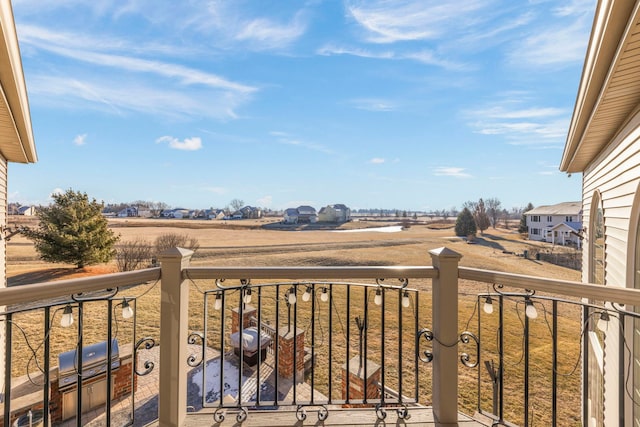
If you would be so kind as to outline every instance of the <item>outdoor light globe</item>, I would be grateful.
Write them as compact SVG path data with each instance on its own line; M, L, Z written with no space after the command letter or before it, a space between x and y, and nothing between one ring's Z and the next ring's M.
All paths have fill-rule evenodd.
M296 291L292 288L289 293L288 296L288 303L292 305L296 304L297 300L295 292Z
M124 301L122 308L122 317L125 319L130 319L132 316L133 318L134 313L132 308L126 300Z
M382 291L379 289L377 289L376 292L374 299L374 303L379 306L382 304Z
M410 305L410 300L409 295L407 291L405 291L402 300L402 306L406 308L408 308Z
M218 294L215 299L214 305L214 309L219 311L222 307L222 299L220 295Z
M327 302L329 298L329 295L326 288L323 288L320 298L322 302Z
M302 297L302 298L304 302L308 302L311 298L311 292L312 292L310 287L307 287Z
M65 328L71 326L74 322L71 306L67 306L64 310L63 315L60 322L60 325Z
M489 297L488 297L485 302L483 308L484 312L487 314L492 314L494 310L493 304L492 303L492 299Z
M534 305L532 301L527 301L526 304L525 315L530 319L536 319L538 316L537 310Z
M609 316L606 312L602 312L599 319L597 323L597 327L601 332L606 333L608 332L610 320Z
M245 304L249 304L251 301L252 297L252 293L251 289L247 289L245 292L243 299L243 301Z

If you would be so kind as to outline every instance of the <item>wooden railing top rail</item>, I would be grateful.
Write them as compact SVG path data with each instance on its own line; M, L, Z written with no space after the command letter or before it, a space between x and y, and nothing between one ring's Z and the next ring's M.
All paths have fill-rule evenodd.
M183 278L188 279L210 279L214 278L225 279L307 279L311 280L342 279L410 278L438 278L438 271L434 267L428 266L340 266L338 267L188 267L183 272Z
M458 274L460 279L470 280L515 287L553 294L556 296L577 297L628 305L640 306L640 289L634 289L611 286L606 286L580 282L546 278L465 267L459 267Z
M161 268L152 268L127 272L115 273L82 278L68 279L16 286L5 288L0 288L0 305L7 305L29 303L35 301L72 295L77 293L98 291L111 288L121 287L135 285L150 281L159 280L161 276Z

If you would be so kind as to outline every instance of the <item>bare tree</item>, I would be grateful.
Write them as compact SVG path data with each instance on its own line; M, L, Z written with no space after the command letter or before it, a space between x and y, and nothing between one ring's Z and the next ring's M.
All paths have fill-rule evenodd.
M163 210L168 209L169 207L166 203L162 202L148 202L148 207L152 216L155 217L159 217Z
M234 212L240 210L244 205L244 201L240 199L233 199L230 203L231 210L232 208Z
M485 201L486 211L489 218L490 218L492 227L495 229L499 218L501 213L501 202L496 198L490 198Z
M116 262L118 271L122 272L136 270L142 266L146 266L149 261L150 263L152 256L152 246L148 241L141 239L136 239L136 240L124 242L116 247Z
M167 233L161 235L157 237L155 241L155 245L156 253L159 254L168 249L176 247L180 247L185 248L191 250L195 252L199 247L199 243L197 239L184 234L171 233Z

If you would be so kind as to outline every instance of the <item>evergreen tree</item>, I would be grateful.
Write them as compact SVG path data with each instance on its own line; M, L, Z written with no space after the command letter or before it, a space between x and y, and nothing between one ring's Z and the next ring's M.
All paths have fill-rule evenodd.
M455 232L457 236L465 236L463 237L474 235L476 234L476 226L474 218L469 209L465 207L459 214L457 217L455 227Z
M26 237L34 241L35 247L43 260L50 262L75 264L79 269L87 265L109 262L115 255L114 245L120 239L108 227L108 222L102 214L103 203L98 203L94 198L91 202L86 193L76 192L70 189L63 193L52 195L54 203L37 211L39 225L37 229L26 227L22 231Z
M528 203L528 204L523 210L523 212L520 221L518 232L523 233L527 233L528 230L525 213L531 210L535 207L531 204L533 203Z

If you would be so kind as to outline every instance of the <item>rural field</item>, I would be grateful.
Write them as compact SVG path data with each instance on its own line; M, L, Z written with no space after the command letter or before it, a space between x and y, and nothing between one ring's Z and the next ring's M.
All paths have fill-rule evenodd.
M470 267L570 280L580 280L580 272L521 255L526 251L562 251L566 249L524 239L515 229L488 229L471 244L454 235L453 223L405 223L401 229L399 221L354 221L338 227L287 227L269 220L216 221L145 219L109 219L110 226L123 242L143 239L152 244L157 237L170 232L196 238L200 244L191 261L192 266L372 266L394 265L417 266L432 264L428 251L445 246L461 254L461 265ZM73 265L50 264L40 261L31 242L18 234L7 241L7 273L9 286L106 273L116 271L115 263L93 266L78 271ZM159 290L156 284L147 284L145 290L135 289L123 291L121 295L145 295L135 303L138 308L137 333L141 336L159 337ZM514 338L505 345L505 351L513 354L504 360L512 375L509 383L505 385L507 391L522 388L522 320L515 307L505 316L505 333ZM559 342L563 350L560 362L563 372L569 372L580 352L580 310L570 305L562 315ZM478 306L475 294L493 290L485 283L460 281L460 330L477 329L472 319L477 316ZM461 370L460 388L461 404L465 412L473 413L476 408L478 370ZM191 286L189 330L202 330L203 307L201 289L214 287L210 281ZM562 408L567 420L576 415L572 408L579 406L580 394L574 391L580 386L580 372L566 380L566 402L576 400L575 405L569 404ZM549 348L548 341L537 343L539 347L541 356L535 352L530 363L537 371L546 372L540 387L547 387L549 354L541 351ZM84 334L86 341L93 342L104 339L104 323L95 321L106 317L97 310L93 322L85 325ZM489 358L498 357L493 343L497 327L495 317L487 320L488 336L492 338L484 345ZM73 347L75 338L62 334L55 340L52 332L52 354ZM544 396L540 393L541 401L536 403L536 419L543 425L548 420L549 408ZM430 298L421 298L421 321L426 327L430 322ZM29 339L37 341L43 332L38 330L39 318L26 315L22 322L35 324ZM548 324L543 321L532 326L532 332L542 337L548 336ZM410 287L430 293L430 281L412 281ZM507 414L521 418L523 407L516 405L512 408L507 407ZM29 368L16 362L14 371L17 375ZM483 392L483 402L490 407L490 393ZM324 349L318 351L318 360L327 360ZM120 335L124 335L129 327L121 323ZM22 343L16 342L16 351L21 352ZM421 386L430 390L429 379ZM15 226L14 218L9 218L9 226ZM332 381L328 378L318 378L318 382ZM265 305L265 313L273 308ZM217 343L217 336L208 339Z
M200 246L192 259L192 265L224 266L377 265L431 265L429 250L445 246L463 255L461 265L472 267L572 280L579 280L581 274L574 270L519 256L526 250L564 250L544 243L525 240L515 229L489 229L477 237L474 244L469 244L454 235L453 224L413 224L399 232L365 231L399 225L400 221L353 221L336 228L307 230L301 226L295 231L290 227L279 227L275 220L212 221L152 219L109 219L110 228L119 236L121 242L143 239L153 244L156 237L169 233L183 234L197 239ZM30 277L46 280L47 272L54 277L67 277L100 272L115 271L115 264L88 267L85 271L76 271L71 265L49 264L40 261L30 241L18 234L7 242L7 273L10 285L17 283L28 283ZM9 226L20 225L19 219L10 217Z

